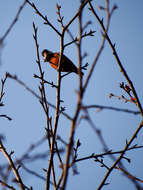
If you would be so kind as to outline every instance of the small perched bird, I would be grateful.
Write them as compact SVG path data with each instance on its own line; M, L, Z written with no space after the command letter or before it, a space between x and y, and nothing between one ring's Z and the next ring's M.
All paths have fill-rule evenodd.
M57 52L54 53L46 49L45 48L42 52L42 57L43 55L44 62L49 62L51 66L52 67L57 70L58 68L58 66L60 54ZM78 68L73 64L71 60L64 55L62 55L61 64L60 66L61 72L73 72L77 74L79 74ZM82 75L85 73L81 72L81 76Z

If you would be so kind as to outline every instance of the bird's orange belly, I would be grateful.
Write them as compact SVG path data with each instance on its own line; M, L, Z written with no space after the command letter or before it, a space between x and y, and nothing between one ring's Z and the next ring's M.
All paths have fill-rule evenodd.
M50 59L50 63L51 67L52 67L57 70L59 61L59 57L56 53L56 55L53 55L55 56Z

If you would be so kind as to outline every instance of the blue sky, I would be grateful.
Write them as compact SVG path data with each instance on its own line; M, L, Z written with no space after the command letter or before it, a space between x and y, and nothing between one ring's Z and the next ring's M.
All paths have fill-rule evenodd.
M13 29L4 41L4 46L1 52L0 79L4 77L5 72L9 72L16 75L38 94L39 81L33 77L33 74L39 74L36 62L36 55L35 46L33 38L33 28L32 26L33 20L38 28L38 39L40 51L46 48L52 51L60 51L60 40L56 33L48 26L43 24L43 21L35 13L32 8L26 5ZM1 114L8 114L13 120L9 121L4 118L0 118L1 134L5 134L6 139L5 145L8 151L14 150L14 158L19 156L26 151L30 144L36 142L45 135L46 119L39 101L22 87L14 81L8 79L5 90L5 95L3 101L5 105L1 110ZM143 91L142 84L143 78L142 76L143 66L142 62L143 58L143 40L142 36L143 32L142 22L143 14L143 0L134 1L121 0L116 2L118 8L114 13L111 21L109 33L112 41L116 43L116 48L122 62L130 77L134 84L141 103L143 103ZM92 77L83 101L87 105L96 104L116 107L137 110L136 106L131 103L126 103L114 98L109 100L109 94L112 93L118 95L126 95L118 85L122 82L126 82L122 75L110 48L106 42L105 48L96 66ZM115 150L121 150L125 145L126 139L129 139L141 121L141 116L105 110L98 112L92 108L89 112L95 125L100 129L105 140L110 149ZM105 169L100 167L98 163L94 163L94 161L88 160L77 164L80 174L75 176L70 175L67 190L78 189L86 190L89 189L96 189L100 183L106 171ZM60 31L60 25L57 21L56 8L56 3L60 4L65 24L73 16L78 8L79 0L71 1L62 0L56 1L50 1L42 0L34 3L44 15L46 15L56 28ZM97 136L86 121L82 121L76 132L76 139L80 139L82 145L79 150L79 157L90 155L92 153L99 153L103 151L101 144ZM96 30L95 36L84 39L83 44L82 51L88 54L84 61L89 63L89 67L84 76L86 78L89 69L95 57L101 42L101 30L95 18L86 8L85 12L84 23L89 20L92 20L92 24L86 30ZM73 117L77 100L76 91L78 87L78 78L75 74L71 74L64 79L62 85L62 91L61 95L64 100L63 106L66 106L66 112ZM0 36L2 36L14 18L19 7L23 1L12 0L2 0L0 6ZM125 165L132 174L142 179L143 175L141 166L143 153L142 150L136 150L127 154L133 161L129 164L124 160ZM102 189L127 189L134 190L135 188L120 172L115 170L108 179L110 185ZM36 190L44 189L44 182L39 179L29 179L29 174L21 171L25 184L30 185ZM58 132L64 140L68 140L70 127L70 123L63 117L61 117ZM42 66L47 80L56 82L57 73L45 62ZM65 49L65 54L78 66L77 59L78 61L76 46L73 44ZM43 160L27 166L31 169L35 170L44 176L45 174L41 169L47 167L47 160ZM56 99L55 89L47 85L47 100L55 105ZM77 20L69 27L75 36L78 34L77 25ZM141 131L134 143L142 145L143 139ZM37 151L41 152L47 150L47 142ZM54 110L50 109L50 113L54 121ZM110 166L112 163L109 159L104 159ZM104 1L96 1L97 5L103 4ZM103 11L99 12L100 17L104 17ZM70 37L66 37L66 42L70 41ZM111 1L111 6L114 2L115 1Z

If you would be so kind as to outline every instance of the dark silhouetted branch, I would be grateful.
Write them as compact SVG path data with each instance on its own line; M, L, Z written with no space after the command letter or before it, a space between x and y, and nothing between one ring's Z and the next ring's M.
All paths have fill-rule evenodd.
M140 114L140 112L139 111L135 111L126 109L119 108L108 106L104 106L95 104L95 105L82 106L84 110L85 109L92 109L96 108L100 110L98 111L102 110L100 111L105 110L110 110L122 112L129 113L136 115Z

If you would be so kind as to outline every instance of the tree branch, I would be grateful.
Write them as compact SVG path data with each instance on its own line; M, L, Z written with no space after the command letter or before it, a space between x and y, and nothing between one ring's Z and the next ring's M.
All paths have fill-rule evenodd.
M10 32L17 21L22 10L26 4L26 0L24 0L24 1L21 6L20 6L18 11L14 19L10 25L7 30L2 37L1 39L0 37L0 43L1 45L9 33Z
M11 155L8 154L4 146L3 145L3 144L0 140L0 149L1 151L8 161L11 168L14 174L19 185L21 190L25 190L25 185L24 185L21 177L18 171L18 168L17 170L11 158Z

